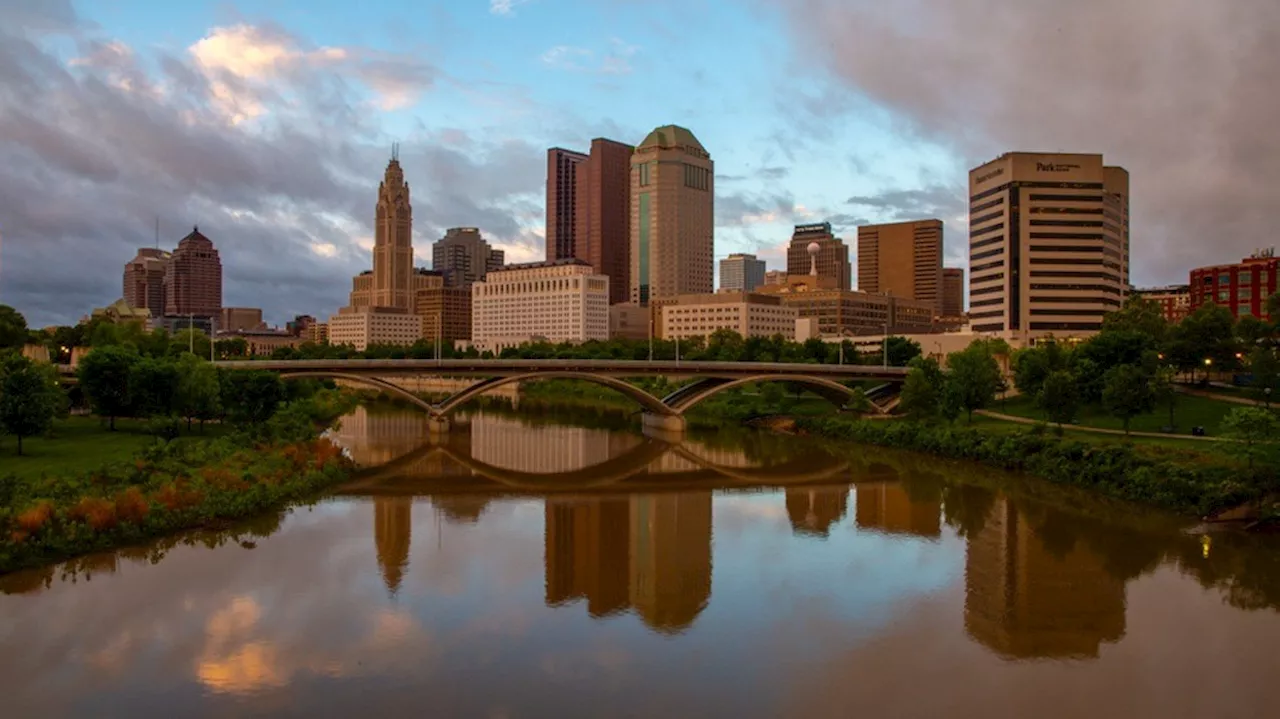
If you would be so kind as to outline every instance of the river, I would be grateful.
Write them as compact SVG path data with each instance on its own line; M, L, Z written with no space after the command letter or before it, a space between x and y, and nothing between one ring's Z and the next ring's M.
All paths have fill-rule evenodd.
M200 533L0 578L0 693L3 717L128 716L724 717L1258 717L1280 713L1273 682L1280 670L1280 543L1276 538L1187 532L1181 522L958 463L747 431L694 432L679 445L643 438L625 416L593 411L480 410L457 422L451 435L428 444L424 417L412 409L360 408L333 434L366 470L327 498L220 533Z

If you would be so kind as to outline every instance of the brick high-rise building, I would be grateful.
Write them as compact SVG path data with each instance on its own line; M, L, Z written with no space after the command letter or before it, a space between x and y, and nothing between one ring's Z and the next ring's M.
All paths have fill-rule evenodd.
M418 269L417 274L418 284L415 294L415 313L422 320L422 337L427 340L451 343L455 340L470 340L472 327L471 294L470 288L447 286L442 271Z
M1025 340L1052 334L1062 336L1088 334L1100 330L1104 314L1119 308L1127 291L1129 242L1128 173L1121 168L1104 166L1101 154L1007 153L969 172L970 225L970 318L973 331L999 333L1007 338Z
M593 139L588 158L577 166L575 175L574 256L587 262L600 274L610 277L611 304L626 302L629 296L630 280L630 160L634 149L629 145L602 138Z
M1191 311L1191 291L1189 285L1171 285L1159 287L1139 288L1132 289L1131 293L1158 304L1166 320L1171 323L1181 322ZM1265 301L1259 308L1265 312Z
M580 167L589 157L585 154L561 148L550 148L547 152L545 250L547 261L572 258L585 259L580 256L581 250L576 235L577 228L575 218L579 205L577 178Z
M164 280L171 253L155 248L140 248L136 257L124 266L122 299L131 307L149 309L152 317L161 317L165 312L165 291Z
M477 228L452 228L447 230L445 236L433 244L433 270L443 273L447 285L458 287L484 280L488 272L501 269L504 263L504 251L494 249L485 241Z
M848 246L840 239L833 235L830 223L821 223L795 226L787 256L787 276L810 275L811 257L808 250L809 244L817 242L819 249L817 256L817 276L834 280L836 289L846 290L851 289L852 274Z
M631 158L630 302L648 305L685 294L708 294L714 291L714 164L708 152L688 129L669 125L654 129L636 149Z
M933 303L936 315L942 312L942 280L943 222L937 218L916 221L858 226L858 289L865 292L888 294Z
M941 317L956 318L963 316L964 310L964 299L965 287L964 282L965 270L961 268L943 268L942 283L942 302Z
M222 268L218 252L211 241L196 228L181 240L167 263L164 285L166 315L195 315L205 317L214 317L219 315L222 305Z

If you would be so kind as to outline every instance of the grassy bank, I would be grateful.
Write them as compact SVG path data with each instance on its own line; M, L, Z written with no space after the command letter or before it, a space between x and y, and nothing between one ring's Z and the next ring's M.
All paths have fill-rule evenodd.
M78 474L109 464L129 461L141 451L155 443L156 439L145 420L122 418L116 420L116 432L109 432L101 419L88 416L74 416L56 422L47 435L25 439L23 456L17 456L15 441L8 437L0 448L0 476L11 476L23 480L35 479L44 474L55 475ZM228 425L213 423L173 441L180 443L200 443L226 436L234 429Z
M351 468L335 444L316 437L320 429L351 409L353 400L334 391L324 391L289 404L263 425L237 430L225 429L223 435L200 442L190 437L168 442L151 439L120 460L117 447L106 453L109 458L90 469L77 469L72 461L67 472L8 474L0 479L0 573L54 561L81 554L124 546L181 530L214 526L249 517L308 497L347 478ZM122 443L137 442L136 435Z
M1178 398L1174 413L1175 434L1191 435L1191 427L1198 426L1204 427L1210 436L1218 436L1222 419L1231 411L1241 405L1200 396L1181 394ZM1123 422L1100 407L1093 405L1081 407L1076 426L1114 430L1123 430ZM996 404L989 409L1006 414L1044 421L1045 412L1036 407L1032 398L1025 396L1017 396ZM1167 408L1133 417L1130 424L1130 430L1136 432L1162 432L1170 423Z
M1158 453L1143 450L1131 444L1099 443L1027 429L1011 432L993 432L980 427L933 425L903 421L873 422L844 417L798 418L796 426L802 431L825 438L918 451L949 458L975 461L1008 470L1022 472L1062 485L1087 489L1105 496L1145 504L1181 513L1201 516L1249 502L1256 502L1273 494L1279 488L1274 468L1263 468L1253 471L1215 456L1199 452L1166 448Z

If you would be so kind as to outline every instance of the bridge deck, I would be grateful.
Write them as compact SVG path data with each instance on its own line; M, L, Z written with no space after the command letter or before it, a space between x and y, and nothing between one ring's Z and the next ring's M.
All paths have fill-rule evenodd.
M632 377L652 375L699 375L731 378L778 374L796 374L833 379L903 379L909 368L862 365L838 365L807 363L732 362L603 360L489 360L467 359L432 360L355 360L308 360L218 361L217 366L228 369L251 369L284 372L325 371L382 376L435 374L459 376L514 376L533 373L576 372L618 377Z

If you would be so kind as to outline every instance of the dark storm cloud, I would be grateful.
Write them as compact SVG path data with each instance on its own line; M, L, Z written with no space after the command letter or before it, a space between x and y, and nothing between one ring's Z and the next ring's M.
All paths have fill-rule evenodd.
M952 146L972 165L1009 150L1102 152L1109 163L1125 166L1132 176L1135 275L1143 282L1183 279L1189 266L1234 260L1271 238L1271 216L1280 179L1280 97L1274 88L1280 61L1280 4L1274 0L1080 0L1066 3L1055 0L897 0L893 2L851 2L845 0L778 0L809 59L821 62L845 85L907 120L910 132ZM952 185L963 189L966 178L959 176Z
M414 59L354 49L335 61L297 62L266 79L197 65L190 56L161 54L142 64L128 48L98 36L63 3L20 3L0 2L0 158L0 302L17 306L34 326L69 322L121 296L121 269L140 246L152 246L155 220L161 218L161 247L170 248L196 224L216 243L223 261L225 304L263 307L270 321L280 322L298 313L327 314L345 302L351 275L370 265L369 253L356 243L371 237L376 188L386 164L390 144L373 123L376 116L358 91L384 101L421 92L433 84L436 70ZM500 241L521 245L537 242L518 221L530 211L522 198L541 194L542 151L519 141L494 146L470 141L465 153L433 136L402 138L401 160L413 191L419 265L430 255L427 244L451 225L475 225ZM221 110L233 106L244 112L260 105L266 113L233 127ZM76 58L67 63L50 49L68 39L76 49ZM267 40L296 42L279 29L258 34ZM211 99L217 91L238 102L221 106Z
M967 200L964 190L959 186L932 184L923 188L887 190L875 195L850 197L846 203L861 211L872 211L877 217L876 222L895 222L925 219L941 219L944 223L944 262L949 266L967 267L968 247L967 224L955 219L967 216ZM865 220L858 224L871 224Z

